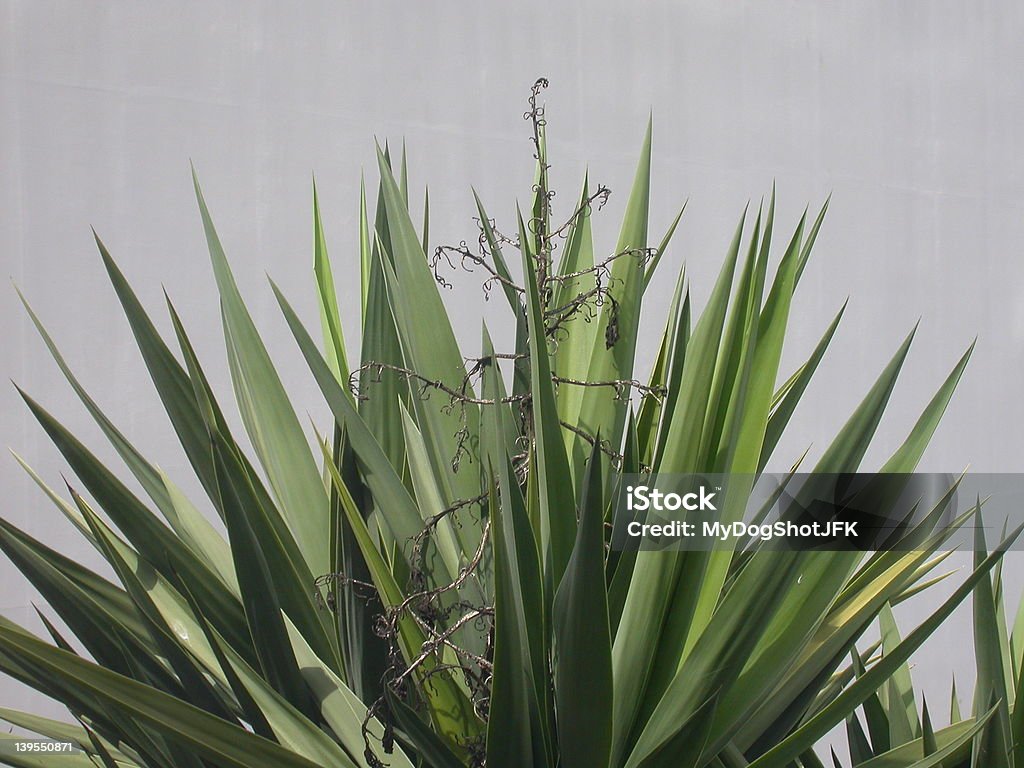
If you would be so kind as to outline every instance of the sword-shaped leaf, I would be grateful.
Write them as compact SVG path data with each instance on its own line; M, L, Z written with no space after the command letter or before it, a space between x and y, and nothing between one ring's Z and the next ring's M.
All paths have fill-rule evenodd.
M329 566L329 539L322 534L329 522L328 499L306 437L283 386L238 289L197 180L194 176L195 190L220 295L227 351L238 405L249 436L280 504L282 514L296 538L311 571L324 574Z
M571 557L554 599L553 622L556 661L554 678L558 742L564 768L591 768L608 765L611 745L612 693L611 641L604 573L604 509L600 451L595 444L588 463L580 503L580 520Z

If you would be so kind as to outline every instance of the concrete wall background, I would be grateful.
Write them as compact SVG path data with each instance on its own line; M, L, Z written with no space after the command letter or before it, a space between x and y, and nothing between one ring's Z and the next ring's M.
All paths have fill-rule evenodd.
M189 476L91 243L90 225L97 229L149 307L160 316L163 285L185 318L217 388L228 394L215 291L188 173L194 161L238 279L301 412L325 412L264 280L270 272L312 324L316 319L311 274L311 173L316 173L347 328L355 341L358 283L355 277L359 172L375 182L372 136L408 144L414 201L430 182L433 245L473 235L471 183L500 219L528 195L532 169L523 112L530 83L547 75L549 141L558 203L568 212L585 168L615 191L597 223L598 241L611 250L649 109L655 120L652 230L660 234L684 197L691 200L649 306L667 306L674 270L685 259L701 306L743 205L778 188L777 242L788 236L803 206L833 193L832 207L798 296L784 369L802 360L847 294L853 298L831 352L777 456L782 466L809 446L821 451L918 317L924 321L866 467L877 466L897 446L940 380L977 333L977 353L924 463L929 470L1021 471L1024 353L1024 167L1019 126L1024 113L1023 7L1012 2L815 2L463 3L57 2L2 0L0 4L0 270L24 290L87 387L145 452L180 480ZM60 377L9 286L0 287L0 373L15 380L109 458L101 437ZM10 459L1 459L2 515L89 563L97 560ZM917 656L917 682L934 702L946 701L951 670L967 693L973 673L968 608ZM0 388L0 442L17 450L52 483L60 483L61 462L10 386ZM499 301L484 305L471 277L459 278L457 329L469 350L476 350L481 311L496 325ZM30 588L3 562L0 613L37 629ZM55 713L43 700L3 680L0 702ZM1012 614L1020 590L1022 569L1014 557L1005 571ZM939 598L942 590L900 613L906 628Z

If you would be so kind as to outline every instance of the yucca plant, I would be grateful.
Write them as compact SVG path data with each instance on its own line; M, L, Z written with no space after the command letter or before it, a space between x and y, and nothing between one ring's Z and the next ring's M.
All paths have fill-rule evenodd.
M644 473L713 472L753 477L764 470L835 334L843 309L793 375L778 369L791 306L825 212L796 226L769 280L775 201L739 221L710 297L691 328L691 301L681 268L653 370L643 377L634 367L642 300L656 270L669 270L668 247L682 211L659 240L649 234L651 135L649 126L616 246L600 252L592 241L591 217L609 196L586 181L564 224L554 219L538 81L527 112L538 169L529 207L504 234L477 199L477 241L429 251L426 213L419 232L410 214L404 157L396 180L388 150L378 151L380 183L372 219L365 200L348 270L359 256L362 325L357 366L350 362L315 194L313 263L325 342L323 352L275 286L283 314L334 417L311 435L299 420L240 295L198 184L196 191L220 296L228 364L253 459L237 443L178 315L168 301L177 352L163 340L102 242L98 248L163 406L208 499L194 502L139 452L83 388L34 314L32 318L65 376L149 499L138 498L42 405L22 395L78 479L63 494L25 466L47 496L108 562L117 581L98 575L6 522L0 522L0 546L43 596L75 641L43 612L52 644L5 620L0 623L0 669L66 705L74 724L3 709L0 716L27 731L81 745L81 754L53 757L0 750L0 761L19 766L271 767L354 766L633 768L822 766L813 747L836 726L847 722L852 763L869 766L1024 766L1013 691L1021 691L1022 639L1006 635L1000 580L990 576L1012 536L977 565L933 615L901 640L890 608L941 580L942 535L904 552L772 551L762 546L679 552L620 552L609 547L620 477ZM971 591L976 591L979 682L973 715L937 730L910 685L908 658ZM516 347L496 352L485 327L477 357L460 351L440 291L448 264L466 267L507 298ZM814 467L820 473L859 469L910 347L912 331ZM902 474L915 468L969 359L968 349L928 403L909 436L881 469ZM876 619L883 627L881 643L862 642Z

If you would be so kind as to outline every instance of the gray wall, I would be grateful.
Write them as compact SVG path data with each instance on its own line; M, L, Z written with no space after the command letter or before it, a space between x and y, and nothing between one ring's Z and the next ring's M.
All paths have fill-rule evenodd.
M374 178L373 137L407 142L415 197L430 180L433 243L472 236L471 183L500 218L527 196L532 173L523 98L536 76L546 75L550 144L559 203L570 205L585 167L616 192L597 225L606 249L612 241L649 109L655 120L653 228L661 231L683 198L691 200L650 306L665 306L674 271L685 258L698 304L703 300L742 207L778 186L780 239L802 210L833 192L833 205L798 297L786 368L802 359L847 294L853 298L834 348L778 456L782 466L809 445L820 452L918 316L924 317L910 359L867 465L876 467L899 442L938 382L977 333L977 353L925 462L930 469L1021 470L1021 375L1024 371L1024 156L1021 152L1023 5L1010 2L804 2L485 3L19 2L0 3L0 269L23 288L86 384L132 438L178 479L188 475L95 254L88 227L95 226L150 307L160 314L164 286L198 338L199 352L226 394L217 306L187 165L193 160L243 288L302 412L324 413L273 302L263 273L271 273L311 322L316 322L311 278L311 173L317 178L348 328L355 339L357 290L354 273L359 172ZM0 374L14 379L110 457L33 332L10 287L0 287ZM9 459L0 460L3 516L90 562L96 559ZM934 702L946 701L950 667L964 683L972 677L969 610L918 655L918 679ZM52 483L60 484L61 463L9 386L0 391L0 442L15 448ZM480 312L498 324L497 301L484 306L471 278L461 277L457 323L468 350L476 350ZM0 612L35 628L32 591L3 563ZM55 711L20 689L2 683L0 702ZM1022 571L1013 560L1007 578L1014 611ZM902 612L908 625L925 608Z

